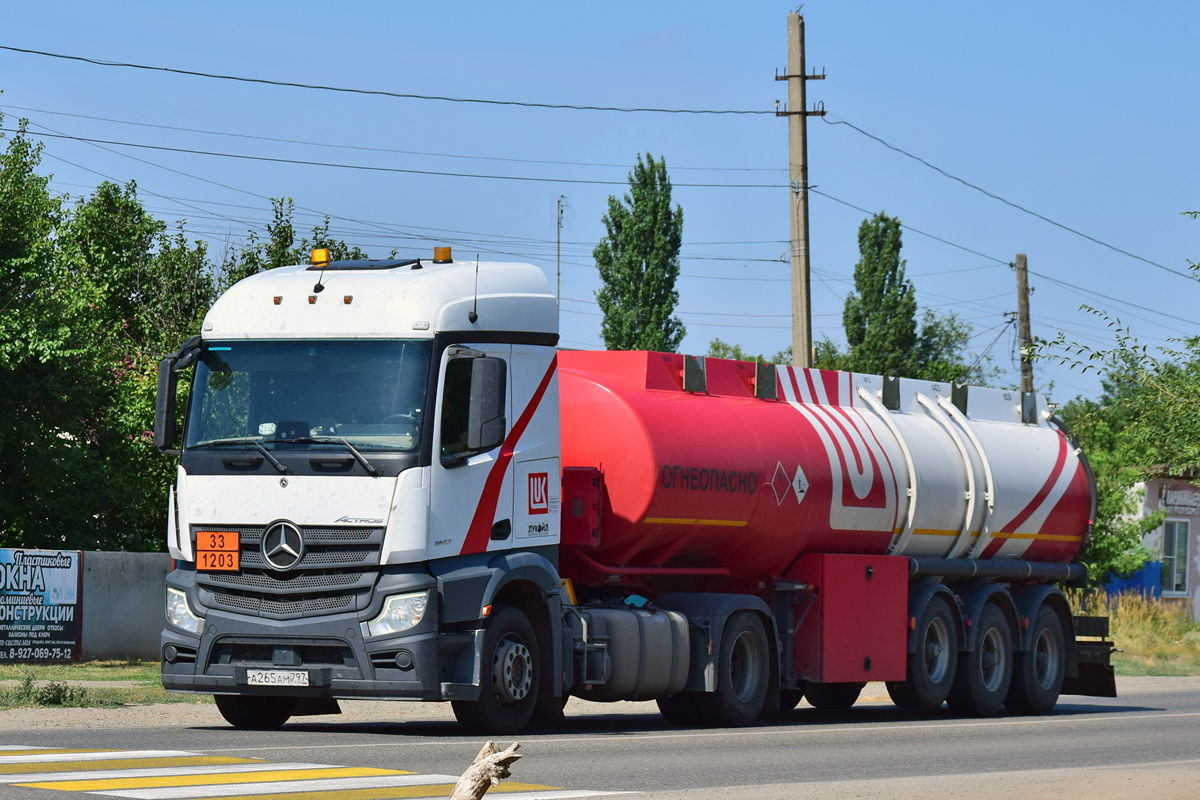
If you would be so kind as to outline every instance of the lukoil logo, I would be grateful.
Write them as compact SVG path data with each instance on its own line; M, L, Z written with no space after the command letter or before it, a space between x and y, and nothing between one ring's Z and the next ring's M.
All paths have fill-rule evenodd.
M530 473L528 477L529 481L528 487L529 491L528 510L531 515L548 513L548 473L543 472L539 473Z

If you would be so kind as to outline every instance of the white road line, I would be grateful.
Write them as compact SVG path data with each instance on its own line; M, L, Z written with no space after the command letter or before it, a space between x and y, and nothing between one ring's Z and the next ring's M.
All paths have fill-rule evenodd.
M53 748L38 746L16 745L0 745L0 751L9 751L42 750L55 749Z
M97 760L117 760L151 758L170 758L199 756L204 754L194 752L171 750L145 750L143 751L114 751L83 753L54 753L11 756L0 756L0 765L15 764L65 762Z
M548 790L544 791L514 792L506 792L496 795L507 800L561 800L567 798L593 797L632 794L638 792L614 791L557 790Z
M854 723L849 726L832 726L783 728L776 726L750 730L726 730L614 736L610 734L591 736L550 737L535 739L541 744L592 742L618 742L624 746L634 737L634 741L646 739L711 738L745 737L771 735L802 735L920 730L933 731L944 729L1008 726L1056 725L1078 723L1180 718L1200 716L1200 712L1168 712L1164 713L1095 716L1083 715L1021 719L992 719L975 722L931 722L924 724L889 725L869 722ZM411 747L448 744L443 741L429 739L412 742L385 742L346 744L323 744L251 748L205 749L204 754L231 752L280 751L303 749L321 749L387 747Z
M0 784L121 778L158 777L200 775L207 775L278 770L326 769L338 767L331 765L300 763L287 763L281 764L266 762L262 763L176 767L144 768L13 774L0 774Z
M201 785L174 787L97 791L89 793L106 796L132 798L139 800L182 800L186 798L203 798L234 797L239 795L325 791L340 791L371 788L388 788L457 783L459 776L431 774L379 776L309 780L295 780L208 786Z

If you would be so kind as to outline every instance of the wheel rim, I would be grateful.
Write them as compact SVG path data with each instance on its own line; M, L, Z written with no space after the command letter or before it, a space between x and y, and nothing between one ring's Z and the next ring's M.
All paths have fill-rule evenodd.
M748 703L754 698L759 688L761 663L759 653L754 636L749 631L744 631L737 637L732 648L730 664L730 681L733 694L740 703Z
M1041 630L1036 645L1034 661L1036 683L1042 690L1052 690L1059 670L1059 663L1060 655L1056 640L1049 630Z
M530 692L533 680L533 666L532 657L528 648L515 638L507 637L499 643L494 653L492 669L492 684L502 705L516 703L524 699Z
M982 682L987 691L993 693L998 691L1003 683L1005 667L1005 646L1004 639L999 630L993 627L988 629L981 644L980 665Z
M932 684L940 684L944 679L950 666L949 630L944 620L939 617L934 617L926 628L924 640L924 659L926 674Z

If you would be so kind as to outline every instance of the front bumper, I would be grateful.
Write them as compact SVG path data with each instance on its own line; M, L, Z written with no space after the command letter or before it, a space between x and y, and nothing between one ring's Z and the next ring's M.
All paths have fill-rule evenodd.
M162 633L160 654L163 686L170 691L222 694L284 695L306 697L415 699L420 700L477 699L479 690L478 667L483 632L477 629L439 630L436 579L422 571L384 573L380 576L370 604L362 611L284 620L243 615L200 606L193 571L181 569L168 574L167 585L185 592L192 609L206 619L202 636L196 636L167 625ZM425 617L416 627L398 636L364 638L362 622L376 618L386 596L424 590L431 594ZM308 687L249 685L247 678L248 669L305 670L308 674Z

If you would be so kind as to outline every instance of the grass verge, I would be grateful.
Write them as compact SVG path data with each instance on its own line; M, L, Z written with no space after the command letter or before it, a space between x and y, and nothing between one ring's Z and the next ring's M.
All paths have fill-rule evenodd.
M1113 654L1112 662L1118 676L1179 676L1200 675L1200 622L1193 621L1185 607L1136 593L1121 594L1088 598L1087 614L1106 615L1110 618L1110 638L1123 652ZM1075 605L1081 601L1077 596L1072 598Z
M212 702L210 696L168 693L161 686L158 662L133 661L98 661L79 664L31 665L0 665L0 681L19 681L16 685L0 686L0 710L27 707L113 708L129 705L146 705L160 703L181 703ZM115 683L113 686L81 686L73 684L80 681ZM131 682L136 685L122 685Z

